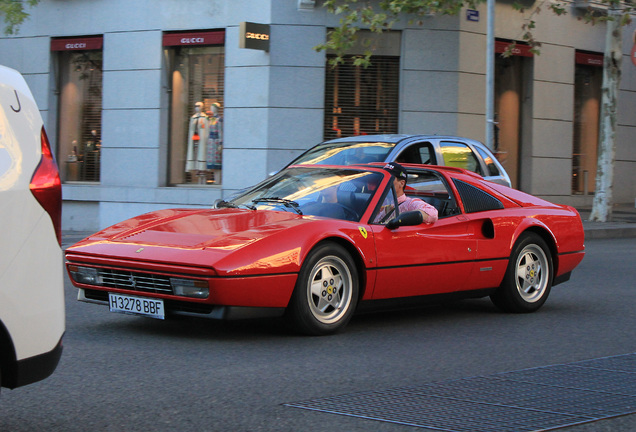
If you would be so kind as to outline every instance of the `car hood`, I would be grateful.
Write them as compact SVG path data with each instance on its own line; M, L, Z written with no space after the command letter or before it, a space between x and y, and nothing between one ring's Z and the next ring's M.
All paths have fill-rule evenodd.
M308 233L306 226L313 223L334 223L329 220L287 212L260 210L227 209L195 210L174 209L153 212L130 219L99 232L81 241L66 250L70 260L119 259L213 268L219 273L231 273L244 265L272 255L287 256L288 263L299 263L299 246L301 242L297 232Z

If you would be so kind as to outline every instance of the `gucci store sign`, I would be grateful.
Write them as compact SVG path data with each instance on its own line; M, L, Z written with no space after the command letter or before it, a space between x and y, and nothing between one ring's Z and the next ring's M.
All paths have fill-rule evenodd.
M269 51L270 31L270 25L266 24L261 24L249 22L241 22L239 28L239 48L257 49L258 50Z
M225 40L225 30L213 30L211 31L179 32L171 32L163 34L163 46L194 46L217 45L223 45Z
M86 50L100 50L103 46L103 36L87 36L85 37L54 38L51 41L51 51L63 51Z

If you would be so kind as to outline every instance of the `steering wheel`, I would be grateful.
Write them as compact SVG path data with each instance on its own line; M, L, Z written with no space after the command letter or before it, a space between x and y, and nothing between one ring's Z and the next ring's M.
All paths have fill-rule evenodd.
M348 220L353 221L361 219L355 210L341 203L311 203L301 207L301 210L304 214L309 215L321 216Z
M341 208L342 208L345 214L345 218L348 220L353 221L358 221L360 218L360 216L356 210L344 204L337 202L339 203L333 203L335 204Z

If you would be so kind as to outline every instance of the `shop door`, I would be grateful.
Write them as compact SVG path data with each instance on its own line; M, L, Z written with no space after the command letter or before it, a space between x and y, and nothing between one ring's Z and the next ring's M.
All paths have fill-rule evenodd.
M595 190L595 179L597 164L597 157L601 95L603 64L603 54L592 54L577 52L576 57L573 145L572 158L572 194L578 195L583 194L593 194Z
M529 82L526 71L530 62L532 62L532 55L526 47L518 44L511 57L503 57L501 54L509 44L498 42L495 64L496 68L495 83L495 118L497 125L495 139L495 154L509 175L513 188L520 188L522 171L521 171L523 148L523 132L525 113L525 103L527 90Z

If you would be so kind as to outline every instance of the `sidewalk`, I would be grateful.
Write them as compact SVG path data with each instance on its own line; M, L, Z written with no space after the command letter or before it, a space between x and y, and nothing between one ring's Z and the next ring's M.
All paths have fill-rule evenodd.
M577 209L582 217L586 240L593 239L625 238L630 237L636 237L636 207L627 205L619 205L614 207L611 221L603 223L599 222L593 222L587 221L591 212L591 208L581 208Z
M596 222L589 222L588 219L592 208L581 208L577 209L582 217L586 240L595 239L626 238L636 238L636 208L628 205L615 206L613 213L611 222L602 223ZM92 232L82 231L64 231L62 240L64 249L72 245L76 242L92 234Z

